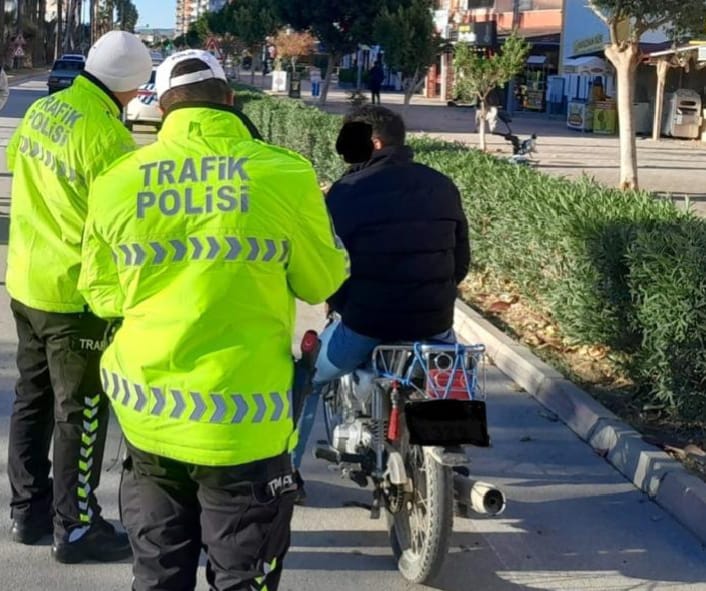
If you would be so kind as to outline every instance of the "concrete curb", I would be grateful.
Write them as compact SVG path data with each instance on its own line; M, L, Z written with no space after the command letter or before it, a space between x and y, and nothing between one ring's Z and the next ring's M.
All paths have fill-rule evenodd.
M565 377L531 353L527 347L519 344L461 301L456 301L455 328L460 337L469 342L486 344L487 352L499 369L551 411L636 486L646 493L706 545L706 483L691 474L677 461L657 448L644 442L640 433L631 428L587 393L569 381Z
M50 69L46 68L38 69L32 73L25 73L21 75L16 76L8 73L8 81L10 86L14 86L39 77L47 75L48 76Z

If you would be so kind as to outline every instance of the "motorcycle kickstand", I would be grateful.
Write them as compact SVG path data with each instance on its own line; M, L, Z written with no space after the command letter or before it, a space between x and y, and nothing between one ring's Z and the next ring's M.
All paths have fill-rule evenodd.
M373 492L373 500L370 511L370 518L375 520L380 519L381 513L381 507L383 495L383 491L379 484L376 484L375 489Z

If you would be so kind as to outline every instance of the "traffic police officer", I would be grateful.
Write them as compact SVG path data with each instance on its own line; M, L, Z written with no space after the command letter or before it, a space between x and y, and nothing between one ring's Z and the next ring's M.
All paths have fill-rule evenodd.
M293 364L291 354L296 298L318 304L334 293L347 277L348 257L333 231L312 165L300 156L259 141L252 125L231 106L234 99L221 64L208 52L191 50L171 55L157 69L156 88L165 117L157 142L121 159L98 179L91 189L80 286L92 309L103 318L122 320L103 357L101 369L104 384L129 446L121 488L122 517L134 550L133 590L194 590L201 547L208 553L207 577L211 590L276 590L289 540L294 491L290 454L295 443L292 400Z
M101 516L94 492L98 485L108 419L108 401L101 394L99 361L107 325L90 313L77 287L88 191L97 175L117 158L137 147L119 119L123 107L137 94L137 88L149 79L152 67L148 49L132 34L115 31L100 38L90 51L83 71L70 88L40 99L31 106L7 147L8 166L13 175L7 282L19 338L17 361L19 372L10 430L8 473L12 490L13 540L31 545L53 530L54 536L53 555L59 562L70 563L92 560L106 561L123 559L131 554L126 534L118 534ZM53 484L49 474L52 465L48 458L53 433Z

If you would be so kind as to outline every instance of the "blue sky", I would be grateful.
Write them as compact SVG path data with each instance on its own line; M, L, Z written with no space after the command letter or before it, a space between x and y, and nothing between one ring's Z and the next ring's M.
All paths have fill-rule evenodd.
M153 28L172 28L175 26L176 14L176 0L133 0L139 12L139 19L138 26L141 27L148 25Z

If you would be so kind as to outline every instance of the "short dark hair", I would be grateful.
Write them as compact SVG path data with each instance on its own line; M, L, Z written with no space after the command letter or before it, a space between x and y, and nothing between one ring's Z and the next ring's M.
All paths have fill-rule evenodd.
M373 137L379 138L385 146L399 147L404 145L406 140L406 127L403 118L398 114L384 107L373 105L366 105L356 109L345 116L344 123L357 122L361 122L369 124L372 128L373 132Z
M160 102L162 109L166 112L181 103L199 101L220 104L231 104L232 91L226 82L215 78L192 84L177 87L169 90L161 97ZM177 64L172 71L171 78L209 69L208 65L199 59L189 59Z

